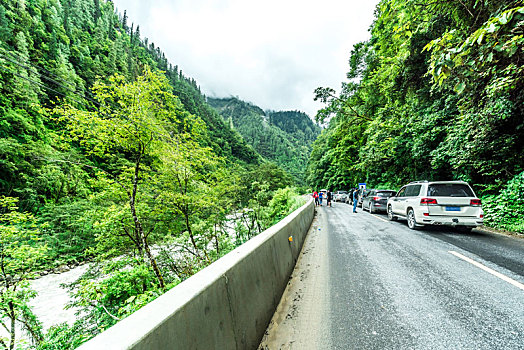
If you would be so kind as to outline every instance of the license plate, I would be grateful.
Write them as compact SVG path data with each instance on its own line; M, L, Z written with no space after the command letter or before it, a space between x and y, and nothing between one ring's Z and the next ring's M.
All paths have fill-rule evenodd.
M446 211L460 211L460 207L452 206L446 206Z

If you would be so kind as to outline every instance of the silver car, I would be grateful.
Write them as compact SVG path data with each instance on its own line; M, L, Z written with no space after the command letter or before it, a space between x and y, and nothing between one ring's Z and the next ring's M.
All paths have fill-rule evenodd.
M347 191L336 191L334 194L333 198L335 202L346 202L347 195Z

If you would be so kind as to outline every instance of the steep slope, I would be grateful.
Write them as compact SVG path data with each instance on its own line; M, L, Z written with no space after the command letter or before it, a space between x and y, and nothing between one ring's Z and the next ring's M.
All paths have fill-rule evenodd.
M316 140L320 133L320 129L318 125L314 124L307 114L299 111L281 111L277 112L269 112L269 120L271 124L279 128L288 134L298 142L302 142L309 145Z
M265 158L274 162L292 174L300 184L304 179L304 173L312 144L320 133L320 128L304 113L297 111L273 112L266 113L259 107L235 98L224 98L220 99L207 97L207 102L220 112L225 121L241 134L246 142Z
M54 131L61 127L41 109L64 101L82 109L96 110L98 103L93 100L91 89L97 81L108 82L109 77L119 73L127 81L133 81L149 66L164 71L172 86L175 94L183 103L185 110L200 117L205 123L207 131L200 142L231 162L243 164L257 164L261 158L242 138L238 133L230 128L216 111L205 103L205 99L194 79L186 77L178 67L168 62L163 52L146 38L141 38L139 26L127 24L127 16L116 14L112 1L82 0L68 0L32 1L22 6L16 1L9 0L0 3L0 113L2 120L0 127L0 193L19 196L23 209L36 210L41 204L58 199L76 195L77 186L67 193L53 193L55 185L45 181L36 181L42 173L47 173L49 165L39 160L49 158L49 154L58 157L53 140ZM67 178L68 174L60 174L55 178ZM61 189L67 186L56 185Z

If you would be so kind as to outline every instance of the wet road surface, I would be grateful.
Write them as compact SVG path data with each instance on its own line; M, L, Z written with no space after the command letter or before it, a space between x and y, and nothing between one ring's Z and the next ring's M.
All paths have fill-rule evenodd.
M475 230L467 234L443 227L432 227L414 231L407 228L406 221L388 222L386 215L363 212L353 213L348 205L336 202L332 208L318 207L316 216L289 284L261 345L262 349L524 349L524 240Z

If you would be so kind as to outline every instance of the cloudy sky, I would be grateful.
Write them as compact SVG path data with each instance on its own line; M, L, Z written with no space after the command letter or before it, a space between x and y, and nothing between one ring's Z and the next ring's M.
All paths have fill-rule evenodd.
M194 78L206 95L216 97L237 96L241 99L255 104L263 109L282 110L301 110L313 117L321 105L313 100L315 88L321 86L339 89L348 69L348 59L353 44L370 38L368 29L373 20L373 12L378 0L256 0L157 0L153 1L133 0L112 0L120 13L127 9L128 21L139 25L142 38L146 37L163 51L171 63L180 67L186 76Z

